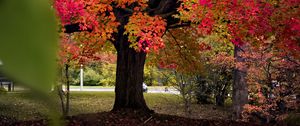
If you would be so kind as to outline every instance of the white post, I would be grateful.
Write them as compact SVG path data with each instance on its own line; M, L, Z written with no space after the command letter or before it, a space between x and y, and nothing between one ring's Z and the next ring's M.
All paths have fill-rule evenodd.
M81 65L80 70L80 91L84 90L83 89L83 65L81 63L80 67Z

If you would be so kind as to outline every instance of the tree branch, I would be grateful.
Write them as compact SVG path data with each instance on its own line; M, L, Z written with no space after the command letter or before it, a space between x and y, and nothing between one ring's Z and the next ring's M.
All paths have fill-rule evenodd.
M167 26L167 29L173 29L183 27L187 27L191 25L191 22L185 22L187 23L176 24Z
M69 35L69 33L80 32L85 31L92 32L93 30L94 29L81 30L80 27L80 23L76 23L74 24L65 25L65 27L64 25L65 31L64 33L68 33Z
M167 18L171 16L172 16L172 15L177 13L177 11L173 11L171 12L166 13L162 14L159 14L159 16L161 16L163 18Z

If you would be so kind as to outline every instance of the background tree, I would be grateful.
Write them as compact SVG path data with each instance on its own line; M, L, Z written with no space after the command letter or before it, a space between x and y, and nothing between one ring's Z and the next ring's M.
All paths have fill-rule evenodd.
M101 59L101 58L98 52L99 51L101 50L101 46L90 45L88 45L92 43L85 43L83 39L79 36L76 34L69 34L59 33L61 34L59 56L59 63L58 63L61 69L61 75L60 75L63 79L61 80L64 84L59 83L56 87L57 88L61 103L62 107L63 115L65 116L69 115L70 101L70 75L69 71L71 67L76 68L83 67L81 66L90 63L88 62L97 61ZM66 87L65 92L62 88L65 83ZM79 40L83 40L79 42L77 42L72 39ZM66 103L63 102L66 101Z
M187 21L191 21L197 25L199 29L199 33L203 35L212 34L218 34L222 37L232 42L236 47L236 61L243 62L246 60L239 56L249 47L245 47L245 45L256 47L260 47L265 41L271 38L275 38L272 42L276 47L282 49L296 57L299 57L299 44L297 44L299 40L299 0L275 1L257 1L253 0L247 1L236 1L224 0L216 2L211 0L203 0L195 1L183 0L183 3L179 9L181 20ZM243 107L248 101L247 94L248 90L246 82L246 67L243 69L236 69L235 82L233 86L234 89L233 94L233 104L235 119L241 118L241 114Z
M233 46L228 40L224 39L218 35L211 35L203 37L202 42L199 46L200 46L201 54L201 58L204 59L205 63L204 70L206 74L200 78L204 81L201 87L207 88L211 90L212 91L201 95L208 95L212 98L212 94L215 100L216 105L223 106L228 95L229 94L233 94L230 92L233 84L233 69L234 67Z
M242 64L239 64L239 68L240 67L248 66L249 73L247 76L247 82L249 85L249 90L250 102L244 108L243 116L244 120L251 121L257 121L261 123L265 123L276 122L281 121L286 118L289 113L298 109L299 103L297 104L296 96L299 91L299 79L295 76L299 76L299 60L291 58L290 54L287 54L278 48L274 48L273 44L269 43L271 40L265 42L265 45L260 47L258 50L254 48L249 49L243 56L248 60Z

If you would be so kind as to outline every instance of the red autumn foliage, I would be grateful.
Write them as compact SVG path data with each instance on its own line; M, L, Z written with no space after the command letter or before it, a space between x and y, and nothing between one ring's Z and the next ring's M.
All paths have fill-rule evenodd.
M201 0L197 1L191 0L180 0L181 4L177 11L175 17L180 18L180 22L189 22L193 25L198 25L196 30L200 36L216 34L220 34L222 38L230 41L237 46L247 45L250 49L245 53L248 60L247 65L236 63L242 67L249 67L249 73L250 88L253 84L257 98L253 99L259 103L270 98L263 98L264 88L274 80L278 81L282 84L287 83L287 88L283 88L284 91L276 91L277 87L271 90L268 89L267 94L275 94L279 92L284 92L294 88L294 87L300 81L287 75L289 70L298 70L299 66L300 48L299 41L300 13L299 6L300 0L281 0L277 1L261 0L220 0L216 2L209 0ZM165 47L174 49L177 55L173 56L165 53L171 59L161 60L167 63L162 62L161 65L184 71L194 70L201 67L196 66L178 67L187 64L197 64L197 53L193 53L196 46L194 41L170 41L170 44L163 43L162 36L167 28L166 20L163 20L163 15L151 15L150 11L145 11L148 5L146 0L56 0L54 6L63 25L70 24L79 23L82 30L89 29L93 30L90 32L85 32L78 34L79 38L75 39L86 49L81 50L79 54L74 50L82 49L78 47L71 47L75 45L69 43L65 46L70 52L75 54L70 58L81 56L80 62L84 61L86 57L92 56L99 45L103 45L106 41L113 41L113 37L116 32L119 25L125 22L118 19L113 12L114 9L119 9L125 11L133 11L132 14L122 16L128 16L128 21L125 25L125 33L128 37L131 47L135 48L138 52L141 50L145 52L156 51ZM260 48L265 47L269 45L273 46L271 52L266 52ZM264 102L267 106L262 105L257 110L261 111L261 108L273 108L267 105L273 105L273 103ZM273 64L272 69L266 69L269 64ZM281 101L286 96L277 95ZM259 75L263 70L264 76ZM256 110L256 106L249 109ZM128 10L131 5L135 7ZM289 80L295 80L290 83ZM263 78L255 78L257 77L265 77Z

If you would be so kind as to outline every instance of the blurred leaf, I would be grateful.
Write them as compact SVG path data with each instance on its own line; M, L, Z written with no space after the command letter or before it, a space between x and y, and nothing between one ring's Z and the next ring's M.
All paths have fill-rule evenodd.
M1 29L0 34L0 59L2 60L4 68L2 68L4 72L15 80L20 81L27 86L35 90L40 91L49 91L51 84L55 78L56 51L58 39L55 16L54 15L54 10L52 9L48 0L2 0L0 3L0 17L1 15L0 25Z

